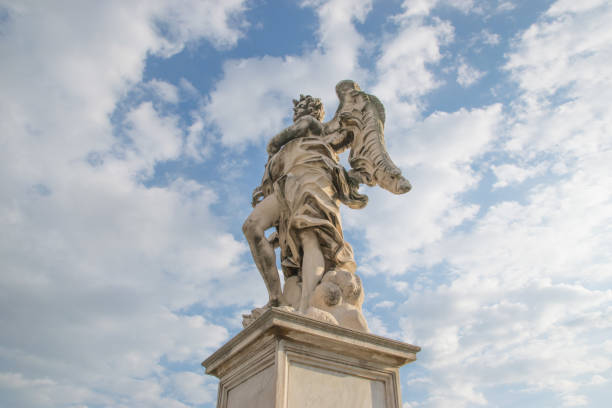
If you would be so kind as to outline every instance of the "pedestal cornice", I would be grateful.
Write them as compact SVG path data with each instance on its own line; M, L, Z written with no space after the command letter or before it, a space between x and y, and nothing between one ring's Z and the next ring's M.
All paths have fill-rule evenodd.
M226 362L256 341L262 342L268 337L277 337L289 339L299 343L311 344L355 358L395 367L399 367L416 360L416 353L420 351L420 347L375 335L356 331L316 320L294 313L288 312L273 308L267 311L251 325L239 333L205 360L202 364L206 369L206 373L218 376L217 370Z

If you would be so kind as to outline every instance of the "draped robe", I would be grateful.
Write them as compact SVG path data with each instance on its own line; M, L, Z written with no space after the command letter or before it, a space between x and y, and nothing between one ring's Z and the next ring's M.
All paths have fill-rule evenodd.
M277 228L281 253L281 266L286 277L300 274L303 252L299 232L311 228L316 234L325 262L325 270L342 269L352 272L356 269L352 247L344 240L341 224L339 204L342 202L352 207L364 206L359 200L364 199L356 191L356 187L350 183L348 173L339 163L338 155L324 137L313 135L307 132L305 136L295 138L287 143L268 160L261 188L265 196L275 193L280 205L280 213Z

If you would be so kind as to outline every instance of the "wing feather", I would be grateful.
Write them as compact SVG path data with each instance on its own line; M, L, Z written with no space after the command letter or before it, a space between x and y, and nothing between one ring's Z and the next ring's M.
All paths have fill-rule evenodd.
M351 143L351 151L348 159L352 169L349 173L351 177L361 183L372 186L378 185L394 193L399 194L409 191L411 187L409 182L401 175L401 171L392 161L387 151L384 136L385 110L383 105L377 97L364 92L352 81L341 81L336 88L343 86L338 93L340 103L332 122L342 130L353 135ZM345 86L352 84L352 88Z

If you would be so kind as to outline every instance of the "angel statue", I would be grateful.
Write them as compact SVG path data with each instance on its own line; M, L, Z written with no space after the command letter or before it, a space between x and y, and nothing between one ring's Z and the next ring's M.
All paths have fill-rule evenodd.
M402 194L411 190L411 185L402 175L400 170L391 160L386 150L383 133L385 117L384 107L377 98L362 91L354 81L344 79L335 86L340 103L333 119L323 124L324 111L321 99L300 95L300 100L293 100L293 124L273 137L266 148L269 155L261 185L254 190L252 204L254 208L243 225L243 231L247 239L256 265L266 285L269 295L269 302L261 308L255 309L242 320L245 327L270 307L279 307L334 324L368 333L368 326L362 313L363 291L360 279L355 273L356 267L352 247L344 240L340 215L340 202L356 210L367 205L368 197L358 192L359 184L378 185L394 194ZM338 154L350 147L349 162L352 170L347 171L339 162ZM275 247L280 247L280 259L285 282L282 289L276 262ZM273 226L276 230L268 238L264 233Z

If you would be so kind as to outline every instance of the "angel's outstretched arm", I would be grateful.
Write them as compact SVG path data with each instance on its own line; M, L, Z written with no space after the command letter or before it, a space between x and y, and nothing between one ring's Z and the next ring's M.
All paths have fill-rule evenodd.
M320 134L322 131L322 124L314 118L310 116L304 116L295 123L282 131L272 138L268 144L267 149L268 154L272 155L279 151L282 146L292 140L306 135L309 130L315 134Z
M325 138L326 142L330 144L336 153L341 153L350 147L354 137L353 132L345 128L340 128L330 133L325 132Z

